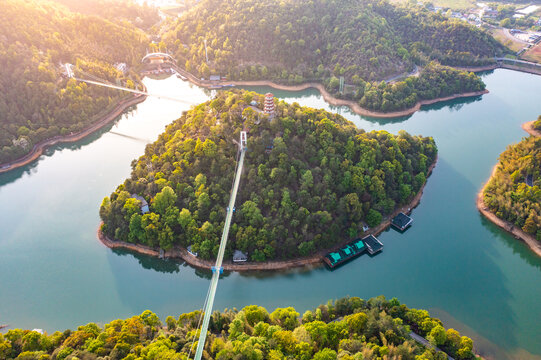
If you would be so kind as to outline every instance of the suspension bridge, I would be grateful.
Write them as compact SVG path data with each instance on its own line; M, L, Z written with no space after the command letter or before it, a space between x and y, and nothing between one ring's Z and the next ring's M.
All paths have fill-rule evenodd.
M72 78L78 81L84 82L86 83L119 90L141 95L156 97L161 99L170 100L190 105L194 105L197 103L183 99L162 94L156 94L147 92L118 85L113 84L105 80L98 78L95 76L87 73L80 69L76 68L71 64L64 64L68 78ZM76 71L83 76L76 76L75 71Z
M226 217L221 239L217 258L214 266L211 268L212 274L210 285L203 305L202 316L199 321L198 330L201 325L199 336L195 353L194 360L200 360L203 354L208 328L211 316L220 275L224 272L222 265L233 215L235 208L235 204L242 174L246 150L247 150L247 131L241 131L238 146L236 169L228 206L226 210ZM76 80L95 85L124 91L147 96L152 96L164 99L176 101L187 104L194 105L194 103L185 100L164 95L154 94L139 90L112 84L109 82L98 78L79 69L76 70L87 79L75 75L75 69L73 65L69 64L65 64L67 76ZM196 332L194 335L188 356L189 360L193 349Z

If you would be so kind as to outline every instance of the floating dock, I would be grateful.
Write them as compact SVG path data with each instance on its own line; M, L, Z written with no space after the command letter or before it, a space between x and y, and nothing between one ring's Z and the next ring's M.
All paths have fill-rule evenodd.
M407 215L401 212L391 220L391 225L396 229L402 232L406 230L406 229L412 225L413 219Z
M342 247L336 251L330 252L324 256L323 260L331 269L335 268L348 261L360 255L366 251L372 255L382 250L383 244L378 239L371 235L370 235L362 239L358 238Z
M372 235L368 235L368 236L362 239L366 247L369 254L373 255L379 252L383 249L383 245L377 238Z

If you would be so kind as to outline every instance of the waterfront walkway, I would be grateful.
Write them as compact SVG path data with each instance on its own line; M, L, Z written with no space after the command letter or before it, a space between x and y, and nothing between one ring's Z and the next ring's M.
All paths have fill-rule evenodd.
M450 360L454 360L454 358L453 358L437 347L433 345L427 340L423 337L413 332L410 332L409 334L411 338L417 342L427 347L432 348L433 348L437 351L445 353L447 355L447 359Z

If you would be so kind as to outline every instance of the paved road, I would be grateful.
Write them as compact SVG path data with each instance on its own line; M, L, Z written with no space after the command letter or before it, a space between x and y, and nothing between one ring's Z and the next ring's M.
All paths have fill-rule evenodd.
M435 347L427 340L423 337L413 332L410 332L409 335L417 342L427 347L431 348L435 348L436 351L444 352L442 350L437 347ZM448 355L447 356L448 360L453 360L455 359Z

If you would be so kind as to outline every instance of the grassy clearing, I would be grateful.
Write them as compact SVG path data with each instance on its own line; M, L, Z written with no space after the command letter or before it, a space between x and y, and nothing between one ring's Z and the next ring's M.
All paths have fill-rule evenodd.
M522 57L523 59L534 62L541 63L541 42L523 54Z
M512 51L517 52L524 47L524 45L518 41L515 41L511 39L505 35L502 29L492 29L491 33L495 39L505 46L512 50Z

